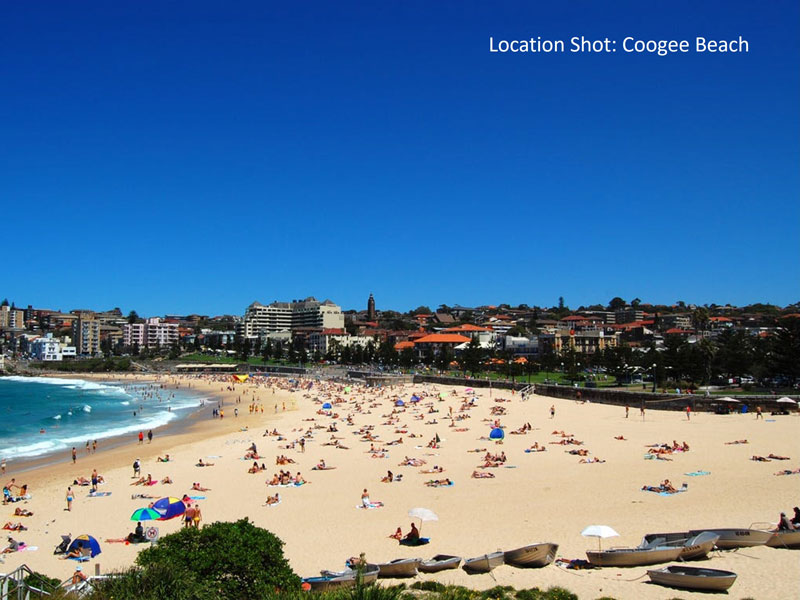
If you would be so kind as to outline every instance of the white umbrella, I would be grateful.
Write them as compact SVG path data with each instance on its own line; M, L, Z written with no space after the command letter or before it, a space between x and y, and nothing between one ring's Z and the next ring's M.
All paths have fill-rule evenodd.
M620 535L612 528L604 525L592 525L585 528L581 533L582 536L587 537L598 537L598 549L600 549L600 540L604 538L617 537Z
M730 397L724 397L718 400L722 402L735 403L740 403L740 401Z
M794 400L790 398L786 397L781 398L776 401L779 403L787 403L796 404L798 403Z
M422 522L427 521L438 521L438 515L431 510L426 508L419 507L413 508L408 511L408 516L414 518L419 518L421 522L420 525L420 530L421 532Z

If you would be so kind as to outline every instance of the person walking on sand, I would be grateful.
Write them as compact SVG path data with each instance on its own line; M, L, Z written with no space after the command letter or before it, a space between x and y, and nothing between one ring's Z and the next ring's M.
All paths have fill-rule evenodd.
M152 430L148 430L147 436L148 438L148 443L151 443L153 438L153 434Z
M686 406L686 411L687 421L691 420L690 419L691 411L691 406L689 405Z
M66 510L71 512L72 503L74 499L74 495L72 491L71 487L68 487L66 494L66 498L67 506Z
M199 504L195 503L194 507L195 511L193 519L192 526L199 529L202 518L201 508L200 510Z
M76 463L77 455L77 451L75 447L72 447L72 461L74 465Z
M6 462L6 458L2 458L0 462L0 471L2 475L6 474L7 463Z
M625 418L627 419L629 416L629 405L626 404L625 407Z
M553 419L555 414L555 409L554 405L551 405L550 410L550 418Z
M761 406L760 405L756 407L756 417L755 415L756 420L760 418L763 419L763 415Z
M142 431L141 430L138 434L138 442L140 445L143 444L144 435Z

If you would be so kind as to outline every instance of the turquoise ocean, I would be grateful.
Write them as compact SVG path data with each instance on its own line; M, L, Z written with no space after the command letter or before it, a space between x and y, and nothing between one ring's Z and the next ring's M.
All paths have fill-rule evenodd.
M207 398L191 390L160 389L157 384L137 383L113 383L61 378L27 377L0 377L0 459L29 458L68 451L74 446L83 451L87 441L100 440L157 428L188 415L202 405Z

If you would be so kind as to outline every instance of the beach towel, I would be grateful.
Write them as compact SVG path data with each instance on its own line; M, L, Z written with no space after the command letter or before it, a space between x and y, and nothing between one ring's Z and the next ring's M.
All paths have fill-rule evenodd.
M661 496L673 496L679 493L685 492L689 490L687 489L679 489L675 492L659 492L658 495Z
M454 482L452 480L450 483L446 484L440 484L432 485L428 485L428 487L436 488L443 487L450 487L454 486Z
M90 492L88 496L88 497L92 498L93 497L105 497L109 496L113 493L111 492L96 492L92 493Z
M25 545L25 546L20 548L18 551L22 552L25 551L31 552L36 551L38 550L38 546L32 546Z
M152 486L157 484L158 482L159 481L155 480L148 483L145 483L145 485Z
M195 500L204 500L207 498L204 496L190 496L190 499Z
M709 475L712 473L707 471L698 470L693 472L685 473L685 475L690 476L702 476Z
M373 502L366 506L362 504L357 505L356 508L361 509L374 509L381 508L385 505L381 502Z
M279 499L277 503L275 503L269 504L265 503L265 506L269 507L276 506L282 503L282 499Z

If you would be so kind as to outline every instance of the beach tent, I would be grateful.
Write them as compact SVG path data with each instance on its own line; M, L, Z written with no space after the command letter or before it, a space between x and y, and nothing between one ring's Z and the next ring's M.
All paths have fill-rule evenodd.
M162 518L162 514L156 510L151 508L140 508L135 511L131 516L130 520L134 521L157 520Z
M730 403L740 403L740 401L730 397L724 397L718 400L721 402Z
M600 540L605 538L618 537L619 535L613 528L603 525L592 525L585 528L581 533L582 536L587 537L598 537L598 551L600 548Z
M500 440L504 439L505 435L504 430L501 428L493 428L490 433L489 438L495 440Z
M185 513L186 507L184 503L181 499L174 497L165 497L156 501L153 505L154 509L161 514L160 520L168 520L181 515Z
M776 401L779 403L793 404L797 404L798 403L794 400L790 398L786 397L781 398Z
M68 553L72 551L79 546L85 549L88 548L90 551L90 556L94 557L102 552L99 543L93 536L87 534L83 534L76 537L68 547Z

